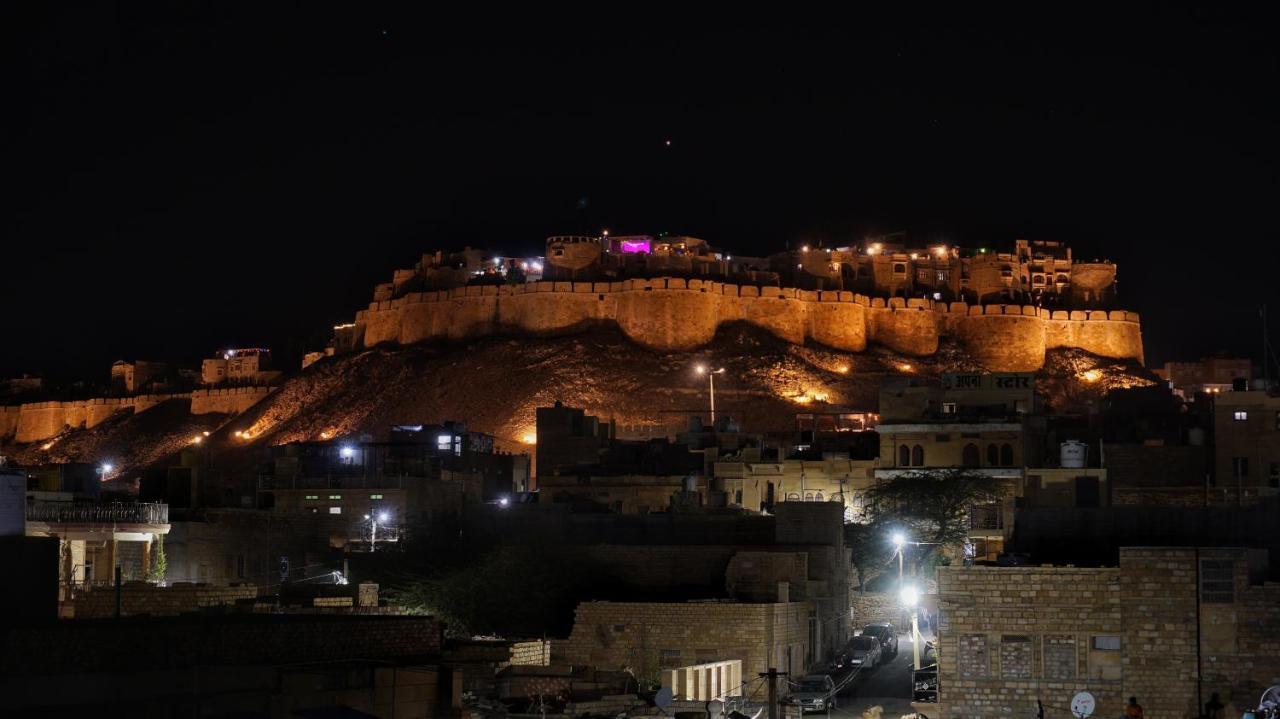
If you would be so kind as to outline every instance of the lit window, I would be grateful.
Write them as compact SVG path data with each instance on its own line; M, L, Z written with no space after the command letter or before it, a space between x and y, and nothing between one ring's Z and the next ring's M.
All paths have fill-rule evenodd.
M318 500L318 495L305 495L305 499L308 500Z
M342 498L341 495L330 495L327 497L331 500L339 500Z
M1235 411L1233 414L1233 419L1236 421L1244 421L1248 419L1248 411Z
M340 515L342 512L342 508L337 506L330 506L329 509L329 514L334 515Z
M449 435L437 435L437 446L438 450L447 450L451 448L452 444L452 437Z
M370 497L371 500L379 500L383 499L383 495L381 494L371 494Z
M943 402L942 405L942 414L955 414L957 410L957 403L953 402Z

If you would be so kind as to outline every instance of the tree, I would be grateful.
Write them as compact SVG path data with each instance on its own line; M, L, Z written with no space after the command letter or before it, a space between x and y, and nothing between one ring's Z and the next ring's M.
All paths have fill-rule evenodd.
M857 574L860 590L865 593L868 583L874 579L893 556L894 548L891 541L892 529L887 521L879 519L864 524L854 523L844 525L845 543L851 550L852 566Z
M926 542L922 559L929 559L943 547L957 545L965 539L969 532L968 515L970 508L976 505L1002 501L1008 493L1005 481L965 469L935 469L905 473L886 480L869 490L867 497L872 509L874 520L878 522L896 522L909 528L915 541Z
M157 534L154 541L150 560L150 565L146 571L146 579L151 582L160 583L165 581L167 570L167 559L164 548L164 534Z

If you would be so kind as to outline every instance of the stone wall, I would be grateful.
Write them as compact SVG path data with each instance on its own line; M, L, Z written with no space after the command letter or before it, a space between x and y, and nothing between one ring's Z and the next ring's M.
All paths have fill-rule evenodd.
M1089 651L1094 636L1118 637L1123 632L1118 569L939 567L939 651L940 699L947 717L1035 716L1037 697L1047 704L1065 707L1077 691L1090 691L1098 702L1096 716L1120 717L1124 703L1118 662L1109 665L1110 657Z
M123 616L145 615L156 616L172 616L197 612L207 608L231 605L240 600L257 598L259 589L253 585L223 586L183 583L162 587L144 582L128 582L121 587L121 612ZM88 591L78 592L72 601L74 619L80 619L115 617L115 593L112 587L100 587Z
M512 286L474 286L434 292L411 293L397 299L378 301L357 313L353 327L344 330L341 344L367 348L383 343L407 344L436 339L462 340L499 332L541 335L572 332L602 322L615 323L633 342L662 351L694 349L709 342L722 322L747 321L793 344L810 340L844 351L860 352L871 342L911 355L931 355L944 337L955 337L993 371L1029 371L1042 366L1046 349L1075 346L1105 357L1143 359L1139 316L1123 311L1051 311L1029 306L948 304L919 299L871 298L844 291L808 291L789 288L742 286L695 279L659 278L606 282L541 282Z
M139 395L134 397L104 398L64 402L52 401L0 407L0 438L13 435L16 442L25 443L41 441L58 435L68 427L75 429L90 429L106 421L119 412L141 413L169 401L189 401L191 414L223 413L228 414L240 414L265 398L276 388L270 387L234 387L236 388L199 390L189 393Z
M0 439L7 438L15 435L17 430L20 414L20 406L4 406L0 408Z
M649 603L586 602L578 605L572 632L567 642L554 646L553 661L589 665L602 669L630 668L642 676L664 669L724 660L741 659L745 677L765 671L771 666L794 673L803 673L811 660L808 644L808 602L770 603L711 602Z
M275 387L233 387L235 388L195 390L191 394L191 413L195 415L215 413L230 414L240 414L264 399L274 391Z
M1136 696L1150 719L1193 717L1212 693L1219 693L1223 701L1243 710L1280 677L1280 584L1252 582L1249 549L1122 547L1118 568L1023 567L940 568L940 697L947 717L1034 715L1036 698L1062 707L1076 691L1090 691L1098 701L1097 716L1120 716L1127 697Z

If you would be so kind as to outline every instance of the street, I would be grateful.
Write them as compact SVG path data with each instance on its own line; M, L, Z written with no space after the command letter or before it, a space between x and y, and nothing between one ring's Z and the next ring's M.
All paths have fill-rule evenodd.
M843 719L860 717L863 711L877 705L883 707L885 719L893 719L913 712L910 704L911 696L911 680L912 650L909 633L899 635L899 651L896 657L872 670L855 677L839 694L838 708L829 715Z

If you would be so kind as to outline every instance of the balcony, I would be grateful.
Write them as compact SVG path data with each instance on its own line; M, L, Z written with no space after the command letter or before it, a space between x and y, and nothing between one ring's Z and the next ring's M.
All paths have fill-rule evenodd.
M167 504L161 503L120 502L108 503L35 502L26 506L26 521L31 522L40 522L48 524L146 524L157 525L169 523Z

